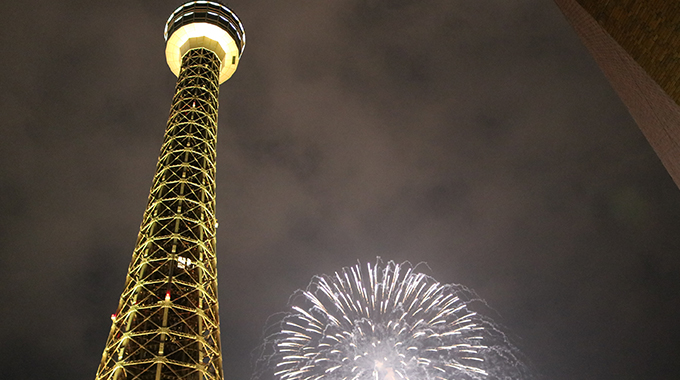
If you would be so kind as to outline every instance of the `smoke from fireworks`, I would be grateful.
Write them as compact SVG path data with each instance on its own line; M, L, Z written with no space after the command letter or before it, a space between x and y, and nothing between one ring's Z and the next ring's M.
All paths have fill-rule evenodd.
M271 326L256 365L255 379L298 380L426 380L529 379L527 368L517 359L517 351L488 319L471 310L471 304L478 300L471 291L460 285L441 284L431 277L414 271L409 263L397 264L391 261L385 265L378 259L375 265L367 264L365 268L358 264L330 275L316 276L305 291L301 291L292 301L292 311Z

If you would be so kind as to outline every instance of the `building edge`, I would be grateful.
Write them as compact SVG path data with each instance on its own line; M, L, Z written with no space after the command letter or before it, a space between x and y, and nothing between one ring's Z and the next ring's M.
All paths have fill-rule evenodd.
M680 106L668 95L606 30L575 0L553 0L562 12L607 78L652 147L677 186L680 188L680 127Z

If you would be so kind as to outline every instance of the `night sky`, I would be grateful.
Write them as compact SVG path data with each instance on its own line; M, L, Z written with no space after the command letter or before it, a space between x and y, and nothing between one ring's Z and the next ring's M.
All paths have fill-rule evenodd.
M221 87L217 187L219 287L225 379L247 380L251 374L250 355L259 343L268 316L286 309L288 297L317 274L376 259L429 263L428 273L444 283L461 283L473 289L497 311L495 316L544 379L668 379L680 377L680 193L603 75L551 0L340 0L256 1L234 0L228 3L244 23L248 42L237 73ZM3 3L0 66L0 379L93 379L119 298L146 202L176 80L164 61L163 25L180 1L141 0L99 1L26 0Z

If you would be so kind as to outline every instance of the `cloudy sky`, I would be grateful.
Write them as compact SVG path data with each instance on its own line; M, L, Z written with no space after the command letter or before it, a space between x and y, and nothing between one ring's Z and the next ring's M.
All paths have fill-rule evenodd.
M435 279L470 286L494 308L500 321L544 379L671 379L680 375L680 255L680 193L615 94L551 0L300 0L286 1L234 0L229 3L245 24L248 42L237 73L221 87L218 156L218 253L224 367L228 380L248 380L251 357L268 316L284 310L290 293L306 286L312 276L380 256L385 260L427 262ZM3 3L0 74L0 375L4 379L92 379L95 373L118 300L148 194L176 79L164 63L163 25L169 15L182 1L139 0L101 1L28 0Z

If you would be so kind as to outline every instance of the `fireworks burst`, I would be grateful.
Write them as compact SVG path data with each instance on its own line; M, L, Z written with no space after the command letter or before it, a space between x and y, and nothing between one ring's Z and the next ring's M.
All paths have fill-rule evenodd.
M292 312L284 316L274 327L263 346L263 352L257 362L255 379L300 380L462 380L519 378L513 375L507 377L497 370L499 363L515 360L509 349L497 346L499 334L487 320L469 309L472 292L459 285L441 284L429 276L416 272L408 263L396 264L390 261L384 268L378 259L375 265L367 264L364 269L358 264L330 275L317 276L293 303ZM509 347L503 335L503 346ZM517 368L516 362L510 366Z

